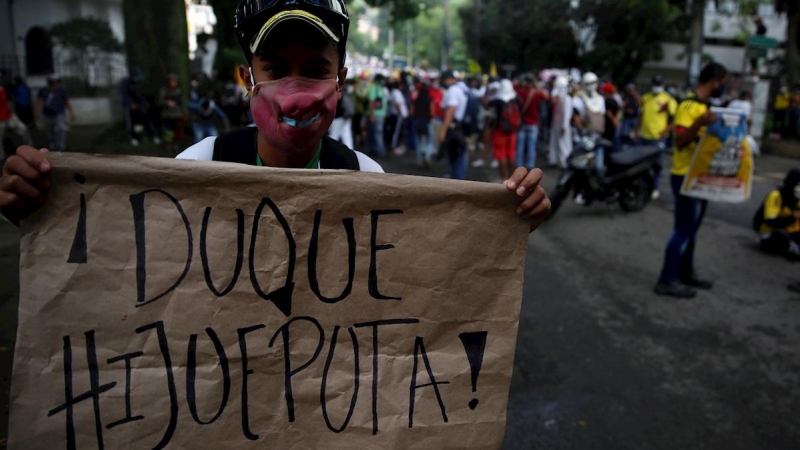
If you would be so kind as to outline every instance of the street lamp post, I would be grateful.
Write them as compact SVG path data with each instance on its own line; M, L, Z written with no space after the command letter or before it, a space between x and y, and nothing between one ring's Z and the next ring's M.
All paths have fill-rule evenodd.
M448 70L449 63L448 58L449 60L450 41L449 28L450 0L444 0L444 8L443 31L443 46L441 66L442 71Z
M475 0L475 15L474 19L475 37L475 57L476 61L480 66L481 58L481 50L482 28L482 18L481 14L482 2L481 0Z
M408 67L411 67L413 63L413 25L411 21L412 20L408 20L406 28L407 36L407 59L406 63Z

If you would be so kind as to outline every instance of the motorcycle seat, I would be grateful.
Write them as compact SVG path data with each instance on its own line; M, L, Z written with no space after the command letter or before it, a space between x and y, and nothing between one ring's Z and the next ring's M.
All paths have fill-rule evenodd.
M620 166L633 166L644 160L655 156L662 152L661 148L657 146L640 146L638 147L629 147L613 153L609 157L609 161L611 165Z
M614 143L606 139L602 138L598 138L596 142L595 143L596 147L602 147L606 149L614 149L615 147Z

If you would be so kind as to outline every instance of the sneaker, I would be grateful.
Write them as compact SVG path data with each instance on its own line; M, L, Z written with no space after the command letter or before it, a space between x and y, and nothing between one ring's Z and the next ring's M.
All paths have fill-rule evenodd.
M696 274L692 274L690 277L682 279L681 282L684 285L688 287L704 290L708 290L712 289L714 284L712 281L699 278Z
M492 160L490 166L492 169L496 169L499 168L499 162L496 160Z
M482 159L478 159L474 161L473 161L471 165L474 168L480 168L485 166L485 161Z
M585 205L586 203L586 201L582 193L580 193L575 197L574 202L579 205Z
M654 201L659 199L660 197L660 191L656 190L654 190L651 195L651 199L654 200Z
M662 296L669 296L677 298L691 299L696 297L697 293L694 289L688 287L677 281L668 284L662 282L658 282L654 289L655 293Z
M398 156L402 156L405 155L406 151L406 148L402 146L399 146L393 150L394 155Z
M130 143L131 143L132 146L137 147L138 147L139 143L140 142L136 139L131 139Z

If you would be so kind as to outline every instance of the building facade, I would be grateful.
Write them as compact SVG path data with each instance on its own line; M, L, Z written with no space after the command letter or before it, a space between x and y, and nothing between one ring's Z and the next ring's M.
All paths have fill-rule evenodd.
M743 43L745 37L756 32L752 17L742 15L736 2L721 1L718 9L713 1L709 1L705 12L704 29L704 43L703 50L704 60L713 60L725 66L733 75L752 75L750 60L746 54L747 50ZM681 86L686 82L688 62L686 43L664 43L663 48L663 58L659 61L650 61L645 65L638 81L645 84L654 75L662 75L667 82ZM786 43L787 19L785 15L778 15L772 4L760 5L758 13L767 29L766 37L776 39L782 46ZM761 60L762 64L758 72L761 77L771 76L773 67L768 62L780 58L784 52L779 48L767 51L767 58Z
M0 0L0 66L16 74L24 76L33 84L42 84L45 76L50 73L59 73L65 76L78 76L79 70L69 54L56 46L47 31L50 26L78 17L94 17L107 22L119 42L125 42L125 31L121 0ZM127 72L124 55L103 55L102 60L98 59L96 70L90 70L86 76L90 77L89 82L94 85L109 85L118 81Z

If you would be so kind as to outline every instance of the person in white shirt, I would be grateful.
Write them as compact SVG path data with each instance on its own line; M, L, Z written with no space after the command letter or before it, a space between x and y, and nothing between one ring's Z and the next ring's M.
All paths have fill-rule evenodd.
M729 103L727 107L728 109L732 109L739 110L744 112L746 117L747 123L748 133L751 126L752 120L752 110L751 93L745 90L741 92L737 100L734 100Z
M462 126L466 113L468 98L466 93L468 88L463 82L459 82L452 71L446 71L441 76L442 83L447 89L441 106L445 112L445 118L439 136L439 141L446 149L451 171L451 178L461 180L466 179L466 175L468 163L467 142Z
M604 97L598 93L599 79L596 74L589 72L583 76L581 83L581 90L579 95L573 99L573 107L576 112L576 127L601 135L605 132L605 120L606 110Z
M400 146L400 137L403 129L407 128L407 121L409 117L409 109L404 95L401 89L401 85L399 82L395 82L390 85L391 95L391 101L397 120L394 130L391 146L396 155L401 156L405 153L406 149Z
M572 98L569 92L569 83L566 77L560 76L555 79L551 99L553 107L551 126L549 153L549 163L551 167L558 165L562 168L567 168L567 160L573 149L572 131L571 126L573 106Z

